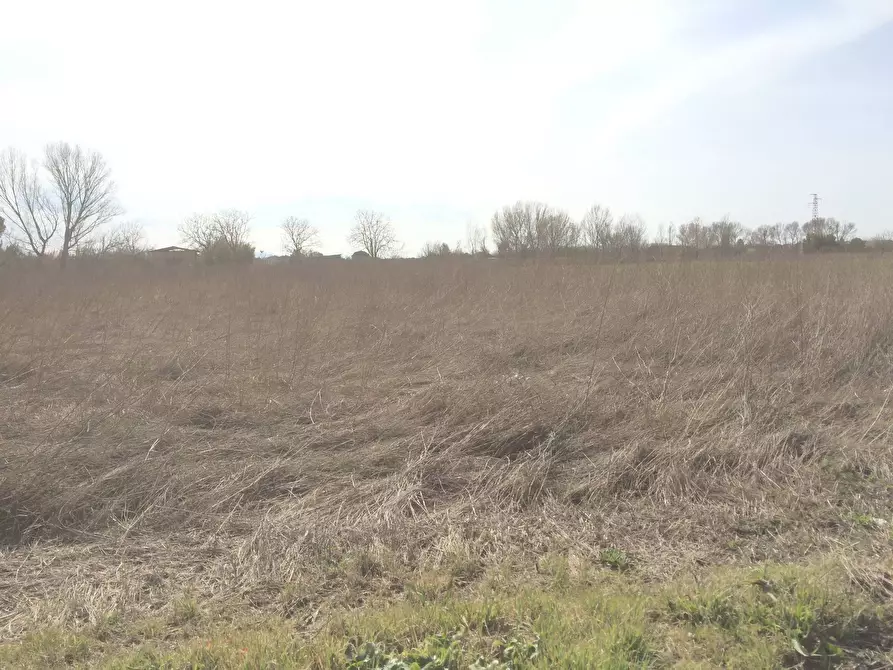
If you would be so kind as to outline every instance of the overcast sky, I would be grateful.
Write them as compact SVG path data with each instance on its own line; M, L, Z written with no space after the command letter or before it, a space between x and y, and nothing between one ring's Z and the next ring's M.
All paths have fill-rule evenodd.
M236 206L254 215L254 241L260 251L279 252L278 222L286 215L306 217L320 228L325 252L350 252L345 237L356 208L376 208L392 218L408 253L415 254L426 240L461 240L469 223L487 224L494 209L519 199L535 199L566 208L575 217L595 202L642 215L650 226L729 214L747 226L809 218L809 193L821 193L823 214L854 221L864 237L893 227L890 199L893 164L893 0L407 0L245 1L163 0L147 3L95 0L0 0L0 147L10 144L37 156L45 142L63 140L101 151L111 164L128 217L144 222L154 245L177 243L176 226L188 213Z

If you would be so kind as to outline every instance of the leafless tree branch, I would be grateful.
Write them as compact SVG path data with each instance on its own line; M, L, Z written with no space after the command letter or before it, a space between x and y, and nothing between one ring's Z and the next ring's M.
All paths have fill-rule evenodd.
M60 218L56 203L49 198L40 181L36 166L29 170L24 154L10 147L0 155L0 215L7 219L14 230L12 237L27 247L37 256L44 256L59 228Z
M581 222L581 232L585 246L598 250L607 250L612 247L614 238L613 217L610 208L599 205L594 205L585 214Z
M391 222L385 218L383 214L370 210L359 210L355 216L355 223L347 238L349 242L364 251L372 258L383 258L394 254L399 250L399 246L394 228Z
M488 235L486 229L482 226L470 224L467 228L466 239L469 253L473 255L488 255L487 240Z
M212 214L193 214L177 227L181 240L184 244L201 252L205 252L215 245L222 243L234 249L249 245L250 227L251 216L247 213L233 208Z
M580 237L580 229L564 211L552 208L542 203L518 201L515 205L504 207L502 211L494 214L491 225L494 240L500 253L517 253L552 252L576 246Z
M298 257L307 255L314 250L319 243L319 230L312 226L308 220L290 216L281 223L282 242L284 250L287 255Z
M52 191L51 197L61 219L63 238L59 261L64 266L72 249L102 226L123 213L115 195L116 189L111 177L111 172L101 154L82 150L79 146L61 142L46 146L44 165L49 174Z
M75 251L78 256L103 256L115 254L133 256L141 254L147 250L147 245L143 226L139 222L129 221L121 224L108 231L104 231L85 239L76 247Z

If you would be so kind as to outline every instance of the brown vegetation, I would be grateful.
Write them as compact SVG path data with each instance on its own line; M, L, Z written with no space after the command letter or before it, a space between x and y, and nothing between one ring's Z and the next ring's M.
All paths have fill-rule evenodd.
M433 571L456 587L473 585L492 569L510 563L518 576L539 573L543 557L557 554L597 563L614 550L646 581L714 564L804 560L844 549L847 560L867 565L890 549L893 394L893 264L880 257L836 256L778 261L619 264L407 261L216 268L71 267L65 276L43 268L11 267L0 282L0 618L6 636L17 636L39 623L94 622L102 611L148 611L187 591L213 602L279 611L311 628L340 608L360 606L373 591L399 601L404 577Z

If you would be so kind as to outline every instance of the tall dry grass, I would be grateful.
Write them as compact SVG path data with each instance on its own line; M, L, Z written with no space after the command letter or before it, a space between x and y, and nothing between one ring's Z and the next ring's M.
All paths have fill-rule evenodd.
M361 575L451 563L473 567L570 549L590 556L611 545L634 555L645 574L663 574L693 563L801 556L835 546L853 531L848 520L890 513L893 343L893 263L883 258L835 257L777 261L609 265L487 262L326 263L237 269L74 268L71 272L10 270L0 278L0 524L3 621L32 621L45 599L139 602L144 584L193 585L214 597L243 596L303 575L320 595L335 588L322 567L360 550L376 566Z

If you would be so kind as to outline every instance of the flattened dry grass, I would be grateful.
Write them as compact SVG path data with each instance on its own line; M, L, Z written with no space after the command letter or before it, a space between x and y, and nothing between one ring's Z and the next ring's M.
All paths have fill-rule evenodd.
M124 624L149 620L173 599L187 599L201 611L285 618L301 641L357 608L368 615L370 601L398 610L411 601L406 585L419 582L433 602L465 602L510 563L515 585L537 579L555 561L568 563L568 579L584 564L644 585L732 565L747 566L768 561L808 565L828 555L877 571L890 552L893 499L890 382L893 365L893 263L884 257L838 257L775 261L621 265L403 262L185 270L74 268L63 277L49 270L3 269L0 292L0 627L10 641L44 630L70 642L112 614ZM660 639L658 658L667 655L672 635Z

